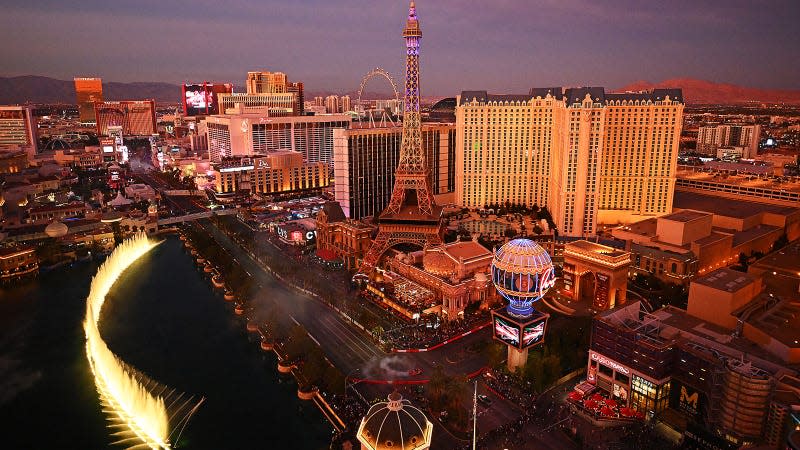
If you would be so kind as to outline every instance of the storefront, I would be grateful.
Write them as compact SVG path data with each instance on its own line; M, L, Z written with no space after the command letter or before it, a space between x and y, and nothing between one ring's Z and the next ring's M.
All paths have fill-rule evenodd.
M595 351L589 351L589 365L587 371L587 381L606 391L614 398L625 405L646 413L650 415L662 411L668 406L670 389L670 383L669 379L657 381Z

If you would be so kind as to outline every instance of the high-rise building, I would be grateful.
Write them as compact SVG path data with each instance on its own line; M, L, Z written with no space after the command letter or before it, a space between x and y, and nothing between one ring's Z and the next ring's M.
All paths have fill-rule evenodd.
M80 122L85 123L95 123L96 119L94 103L103 101L102 85L101 78L94 78L76 77L74 80L79 117Z
M314 105L317 106L325 106L325 101L324 97L320 96L316 96L315 98L314 96Z
M335 199L341 206L347 217L354 219L378 215L389 203L395 181L395 172L399 160L402 136L402 127L373 127L338 129L334 131L334 163ZM454 192L455 186L455 125L426 123L421 126L421 144L428 163L430 178L429 182L435 196Z
M287 77L284 73L278 72L266 72L252 71L248 73L246 84L247 93L251 94L264 93L283 93L287 92Z
M333 161L333 131L338 128L349 128L351 119L346 115L297 116L273 117L257 114L231 114L209 116L204 120L210 159L216 163L229 156L248 156L278 151L289 150L300 152L307 163L322 162L331 166Z
M670 213L683 108L681 90L659 89L644 93L611 94L598 87L588 88L533 88L528 95L491 95L483 91L465 91L459 96L456 111L457 132L456 173L456 202L464 206L480 208L491 205L511 204L548 206L562 236L593 236L598 223L629 222L643 216L654 216Z
M301 110L297 110L297 93L285 92L283 93L258 93L254 94L244 93L225 93L219 95L220 114L249 112L264 113L271 117L278 117L300 115Z
M342 113L346 113L352 110L351 101L351 99L348 94L340 98L340 109Z
M719 125L703 126L698 128L697 149L698 153L716 156L718 148L725 147L742 147L746 150L742 153L742 159L747 159L754 158L757 154L761 131L761 126L757 124L755 125Z
M248 77L246 82L247 94L275 94L290 93L294 94L294 100L295 104L293 108L295 115L302 115L304 108L304 90L302 82L289 83L287 77L284 73L278 72L260 72L254 71L248 73Z
M95 112L97 119L97 131L98 135L108 136L110 127L121 126L123 136L148 136L156 134L155 104L154 100L139 100L135 101L128 100L124 101L115 101L99 102L95 103Z
M37 122L32 107L26 106L0 106L0 151L24 151L28 156L29 160L34 158L38 150L38 143Z
M281 151L261 156L233 158L214 165L215 187L216 193L221 194L238 192L244 190L254 193L271 195L302 192L319 192L330 184L329 167L323 163L304 163L301 153L290 151Z
M330 95L325 98L325 105L327 113L332 114L341 112L340 102L340 98L335 95Z

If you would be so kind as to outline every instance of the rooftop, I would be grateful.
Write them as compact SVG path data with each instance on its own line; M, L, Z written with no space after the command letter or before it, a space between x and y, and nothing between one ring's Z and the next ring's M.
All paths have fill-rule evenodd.
M747 314L742 316L743 320L775 339L792 348L800 348L800 314L800 300L776 297L766 294L762 294Z
M606 256L613 258L617 258L622 256L626 256L628 252L618 250L618 249L600 244L584 240L579 240L566 244L566 247L574 249L578 249L583 251Z
M702 285L729 292L735 292L755 282L755 278L745 273L725 268L720 268L706 275L697 278L692 282Z
M800 212L800 208L796 208L763 203L744 201L677 190L675 190L673 206L677 209L689 209L709 212L716 215L741 219L753 216L763 212L784 215Z
M475 241L470 240L468 241L461 241L448 244L445 245L445 252L457 260L463 258L464 260L475 259L483 257L491 257L492 253L484 247Z
M705 212L686 209L681 211L676 212L666 215L660 217L660 219L673 221L686 223L703 218L710 216L710 213Z

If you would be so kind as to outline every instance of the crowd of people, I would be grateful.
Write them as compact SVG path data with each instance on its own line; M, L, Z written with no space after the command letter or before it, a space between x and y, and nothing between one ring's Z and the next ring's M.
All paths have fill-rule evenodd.
M493 370L490 370L484 373L484 381L487 386L507 399L527 411L533 409L537 396L531 392L530 386L523 381L504 373Z
M446 322L431 318L431 322L421 319L419 323L408 324L383 332L380 337L391 349L418 349L429 348L453 338L488 322L490 317L487 312L482 311L475 314L470 315L465 318Z

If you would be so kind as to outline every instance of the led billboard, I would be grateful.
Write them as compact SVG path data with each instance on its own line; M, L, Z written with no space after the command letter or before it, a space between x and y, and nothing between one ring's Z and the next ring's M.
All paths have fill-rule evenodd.
M217 95L221 93L232 93L233 85L229 83L203 83L201 84L184 84L182 89L183 91L183 105L185 116L191 116L215 114L220 114Z
M547 317L543 317L537 321L525 325L522 330L522 335L521 348L527 348L542 342L544 335Z
M214 96L208 84L185 84L183 87L183 93L184 111L187 116L205 115L213 112L213 108Z
M520 342L520 330L518 325L498 315L494 315L494 337L511 346L518 347Z

